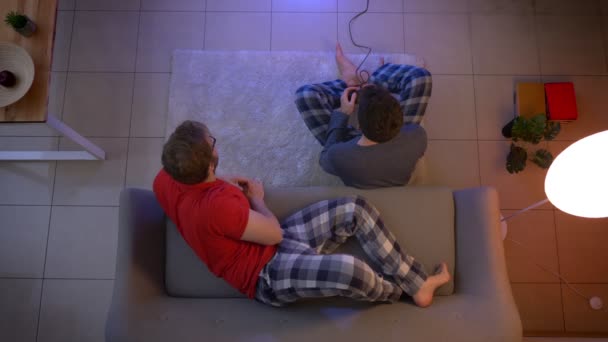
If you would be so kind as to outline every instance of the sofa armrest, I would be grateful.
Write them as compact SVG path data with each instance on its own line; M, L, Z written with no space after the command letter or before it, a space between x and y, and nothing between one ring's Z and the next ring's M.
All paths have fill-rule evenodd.
M481 312L494 312L501 320L500 324L504 331L512 332L514 336L522 336L522 327L520 317L513 297L505 260L503 243L500 234L500 216L498 196L497 192L494 188L486 187L454 191L455 206L456 238L456 259L455 292L471 301L476 303L477 309Z
M126 188L122 191L120 197L118 242L116 262L116 270L112 300L106 324L106 341L122 341L130 328L129 319L141 315L135 311L145 307L144 303L166 296L164 281L165 275L165 237L166 231L165 216L153 193L147 190Z

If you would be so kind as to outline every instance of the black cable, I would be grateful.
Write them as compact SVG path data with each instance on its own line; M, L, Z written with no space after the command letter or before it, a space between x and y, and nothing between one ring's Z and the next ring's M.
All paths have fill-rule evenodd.
M366 6L365 10L359 13L352 18L349 22L349 34L352 44L360 48L364 48L368 50L368 51L364 58L360 63L356 70L356 74L361 82L362 87L369 79L370 75L367 70L359 70L362 66L371 53L372 49L371 47L361 45L356 43L353 37L352 32L352 25L355 20L364 14L368 12L370 0L366 0ZM366 74L366 78L362 77Z

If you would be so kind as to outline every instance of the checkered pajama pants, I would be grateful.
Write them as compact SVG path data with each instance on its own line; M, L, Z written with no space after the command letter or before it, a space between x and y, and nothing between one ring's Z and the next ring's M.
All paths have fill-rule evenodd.
M385 87L392 93L397 94L404 117L404 124L421 123L432 91L432 80L430 72L423 68L407 65L392 64L388 63L377 69L370 78L368 83ZM340 98L347 85L342 79L319 84L305 85L297 89L295 103L306 125L318 141L325 146L331 113L340 106Z
M302 298L310 298L342 296L364 301L378 301L393 302L398 300L403 292L413 296L427 278L422 265L410 256L400 247L392 233L385 227L377 209L363 198L358 196L353 196L318 202L288 217L283 223L284 236L276 254L261 272L257 287L256 299L271 306L283 306ZM344 254L329 254L353 235L357 238L364 251L384 275L379 275L367 264L353 256Z

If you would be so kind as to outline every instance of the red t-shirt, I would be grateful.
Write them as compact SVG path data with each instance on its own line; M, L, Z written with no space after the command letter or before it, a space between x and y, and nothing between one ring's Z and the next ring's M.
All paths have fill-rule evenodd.
M250 298L255 296L257 282L260 271L276 253L276 246L267 246L240 240L248 222L250 206L248 201L240 189L222 180L189 185L177 182L162 169L155 178L153 188L157 199L167 215L175 223L183 238L213 274L223 279L236 289Z

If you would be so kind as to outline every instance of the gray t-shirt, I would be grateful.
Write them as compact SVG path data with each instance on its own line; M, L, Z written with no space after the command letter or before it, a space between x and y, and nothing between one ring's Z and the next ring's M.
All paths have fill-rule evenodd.
M424 128L416 124L404 125L397 136L387 142L370 146L360 146L356 144L362 135L348 125L348 116L338 111L334 111L331 116L326 143L320 157L320 165L326 172L338 176L345 185L365 189L382 187L401 186L407 184L413 172L417 162L424 154L427 146L427 137Z

